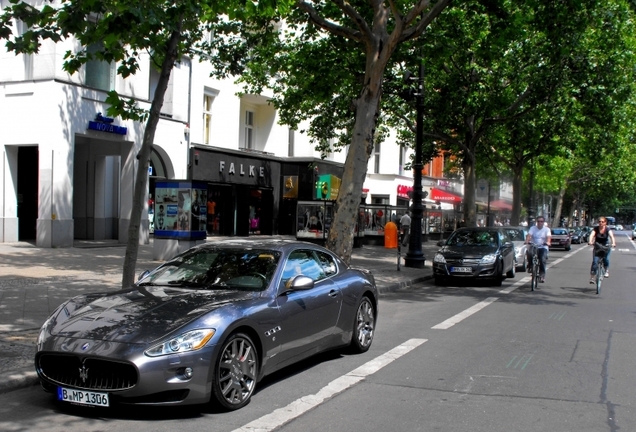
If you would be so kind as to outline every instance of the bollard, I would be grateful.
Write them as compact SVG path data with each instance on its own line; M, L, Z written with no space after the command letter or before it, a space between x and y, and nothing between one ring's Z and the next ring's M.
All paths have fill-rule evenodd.
M397 226L394 222L390 221L385 224L384 230L384 244L385 248L394 248L398 247L398 231Z

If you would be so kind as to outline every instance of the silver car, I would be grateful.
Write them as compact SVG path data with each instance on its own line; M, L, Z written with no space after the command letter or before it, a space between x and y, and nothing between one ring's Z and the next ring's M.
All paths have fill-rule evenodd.
M526 253L527 249L525 242L528 232L528 228L523 226L505 226L504 229L510 240L514 246L515 251L516 271L526 271L527 267L527 257Z
M190 249L150 272L144 272L135 286L121 291L83 295L62 303L44 324L39 334L35 359L36 371L45 390L53 392L58 400L75 404L104 407L116 404L170 405L215 402L228 411L240 408L249 402L258 381L268 374L325 350L347 347L354 353L366 352L372 344L378 312L378 293L373 276L367 270L351 268L329 250L313 244L293 241L275 240L262 242L244 241L203 244Z

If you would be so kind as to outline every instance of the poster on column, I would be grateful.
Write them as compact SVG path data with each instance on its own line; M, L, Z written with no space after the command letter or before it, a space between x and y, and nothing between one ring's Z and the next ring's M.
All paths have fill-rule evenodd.
M205 204L207 197L207 184L188 181L166 181L164 182L156 182L154 194L155 198L154 208L155 216L155 230L154 234L156 238L199 239L204 239L206 235L207 209Z

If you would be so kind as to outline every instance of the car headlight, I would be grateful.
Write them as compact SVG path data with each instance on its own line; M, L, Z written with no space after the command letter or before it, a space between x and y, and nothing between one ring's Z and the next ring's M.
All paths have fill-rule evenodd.
M210 340L215 333L215 329L197 329L177 336L155 346L145 351L145 355L152 357L179 353L183 353L200 349Z
M480 263L481 264L490 264L494 263L497 259L497 256L494 254L488 254L481 258Z
M446 264L446 262L445 258L442 254L438 253L437 253L434 258L434 263L439 263Z

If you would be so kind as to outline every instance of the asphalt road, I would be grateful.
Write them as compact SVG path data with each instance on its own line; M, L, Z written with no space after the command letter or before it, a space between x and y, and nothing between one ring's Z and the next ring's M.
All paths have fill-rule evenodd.
M530 292L527 274L518 273L516 278L506 280L501 288L450 285L442 288L423 284L383 295L376 337L370 352L356 357L332 351L261 381L250 405L236 412L223 413L211 408L135 409L79 409L54 402L51 396L35 387L0 395L0 431L22 431L42 429L49 431L238 431L357 431L374 432L397 431L467 431L476 432L545 431L631 431L636 423L636 315L636 283L636 247L623 232L617 234L618 248L612 253L610 275L599 296L588 282L591 247L574 245L572 251L551 251L546 283L540 285L538 291Z

